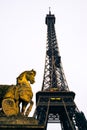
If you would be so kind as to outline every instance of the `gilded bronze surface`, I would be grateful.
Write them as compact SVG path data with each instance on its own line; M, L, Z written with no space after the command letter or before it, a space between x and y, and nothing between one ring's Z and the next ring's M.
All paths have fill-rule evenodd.
M1 112L0 110L1 114L2 114L2 113L6 115L4 116L15 116L19 114L23 115L28 116L31 110L33 105L33 101L32 100L33 94L32 89L30 84L33 84L35 82L35 78L36 72L33 70L29 70L31 71L25 71L22 73L17 77L17 81L16 85L0 85L0 99L2 100L0 106L1 104ZM28 106L27 111L26 109L25 111L26 107L30 102L29 108ZM21 102L22 104L21 109L20 106Z

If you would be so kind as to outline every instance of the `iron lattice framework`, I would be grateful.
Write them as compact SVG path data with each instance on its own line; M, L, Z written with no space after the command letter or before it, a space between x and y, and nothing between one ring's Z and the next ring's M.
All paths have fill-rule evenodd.
M46 52L45 64L44 75L42 89L42 91L52 89L50 88L55 88L59 90L60 91L66 91L70 90L68 89L68 85L66 80L62 66L61 59L61 57L59 53L59 49L57 45L57 41L56 37L55 26L54 27L55 21L55 16L50 14L52 13L50 12L49 11L49 15L47 15L45 23L47 24L47 37Z
M43 81L42 88L42 90L36 94L36 107L35 112L33 117L37 120L38 120L38 126L40 126L41 130L46 130L47 128L47 123L54 123L54 122L62 124L61 125L61 130L87 130L87 121L84 115L84 113L79 111L74 101L75 93L70 91L69 90L68 86L64 73L61 61L61 57L59 53L59 47L58 49L54 23L55 25L55 16L51 14L50 10L49 13L46 17L45 23L47 24L47 36L46 53L45 64Z

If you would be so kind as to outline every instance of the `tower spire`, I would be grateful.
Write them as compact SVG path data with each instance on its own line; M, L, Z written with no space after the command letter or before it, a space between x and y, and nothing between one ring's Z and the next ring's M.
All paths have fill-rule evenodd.
M47 14L45 21L45 22L47 26L47 38L46 53L45 64L44 73L43 82L42 89L43 91L53 89L55 89L59 91L67 91L69 90L68 86L64 73L61 61L61 57L60 55L57 41L55 29L55 17L52 13L51 15L50 7L49 10L49 14Z

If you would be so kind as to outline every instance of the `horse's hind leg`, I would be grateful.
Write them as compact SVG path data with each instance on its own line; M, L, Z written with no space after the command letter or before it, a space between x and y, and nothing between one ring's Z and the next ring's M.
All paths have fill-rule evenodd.
M22 107L21 114L24 115L26 107L28 103L23 101L22 102Z
M25 116L28 116L32 109L34 103L31 99L30 105L27 109L25 113Z

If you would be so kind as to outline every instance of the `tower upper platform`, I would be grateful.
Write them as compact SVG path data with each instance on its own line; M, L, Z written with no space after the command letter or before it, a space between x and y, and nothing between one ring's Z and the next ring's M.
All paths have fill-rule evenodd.
M52 13L51 15L51 11L48 12L50 13L46 15L45 24L47 24L47 25L51 23L55 24L55 17Z

